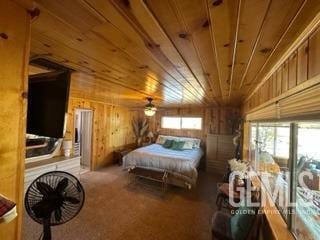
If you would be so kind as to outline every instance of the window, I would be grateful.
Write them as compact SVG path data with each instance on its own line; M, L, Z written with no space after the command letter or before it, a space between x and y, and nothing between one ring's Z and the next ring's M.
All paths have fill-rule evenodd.
M252 164L259 174L262 181L272 197L277 207L297 240L312 239L318 239L320 234L320 149L319 145L320 133L320 122L296 122L286 123L251 123L250 134L250 157Z
M161 122L161 126L162 128L175 129L181 129L181 118L179 117L162 117Z
M290 141L290 123L257 123L256 125L252 125L251 131L256 131L256 135L250 135L255 139L251 139L251 142L256 141L255 158L256 159L255 166L261 177L261 179L267 187L266 188L273 197L273 199L285 219L287 219L287 211L288 195L289 191L288 187L289 181L289 163Z
M161 126L162 128L173 129L188 129L201 130L202 128L202 118L200 117L170 117L166 116L161 118Z
M188 117L182 117L181 120L182 118L181 128L184 129L196 129L201 130L202 128L202 118Z
M297 239L319 239L320 231L320 223L319 219L320 209L320 182L319 178L320 172L320 151L319 147L320 131L320 123L299 123L297 126L297 146L295 174L297 176L294 181L294 191L296 201L295 210L296 214L293 216L292 223L292 229ZM303 178L303 182L299 181L299 176Z

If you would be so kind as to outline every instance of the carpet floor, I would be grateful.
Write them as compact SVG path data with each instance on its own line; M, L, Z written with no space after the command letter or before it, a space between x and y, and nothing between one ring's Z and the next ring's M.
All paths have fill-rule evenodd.
M159 185L153 183L140 180L136 180L120 167L116 166L112 166L101 170L87 173L81 175L81 183L83 184L86 194L86 200L83 208L77 217L63 225L52 227L53 240L118 240L122 239L135 240L141 239L146 240L178 240L211 240L210 223L212 214L215 210L216 188L216 184L222 177L213 175L200 171L197 186L191 190L187 190L174 187L169 187L165 194L162 193ZM23 231L23 240L38 240L42 231L42 227L29 218L25 212Z

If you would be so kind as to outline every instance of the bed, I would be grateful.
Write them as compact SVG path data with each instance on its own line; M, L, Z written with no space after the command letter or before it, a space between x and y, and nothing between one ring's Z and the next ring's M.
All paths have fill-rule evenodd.
M197 168L203 155L203 151L200 147L200 139L185 138L181 138L169 136L159 136L157 143L136 149L128 154L123 158L123 167L130 171L136 168L164 173L166 178L165 181L170 184L177 185L177 186L190 188L196 184L198 175ZM179 151L166 148L162 146L165 139L173 139L190 143L188 148Z

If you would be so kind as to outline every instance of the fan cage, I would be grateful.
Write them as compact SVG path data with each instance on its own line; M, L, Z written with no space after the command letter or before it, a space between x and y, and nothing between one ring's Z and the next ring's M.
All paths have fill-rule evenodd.
M64 202L61 208L61 217L60 221L57 221L54 212L52 214L51 212L50 223L51 226L59 225L67 222L74 218L79 212L83 206L85 198L85 193L83 188L78 179L74 176L66 172L58 171L52 171L44 174L35 179L29 187L26 193L25 198L25 206L26 210L31 218L39 224L43 224L43 219L37 218L32 208L36 204L41 201L43 197L42 193L38 190L37 186L37 182L42 182L47 184L55 189L60 181L67 177L68 181L68 184L64 191L68 197L73 197L79 200L79 204L73 204L69 202Z

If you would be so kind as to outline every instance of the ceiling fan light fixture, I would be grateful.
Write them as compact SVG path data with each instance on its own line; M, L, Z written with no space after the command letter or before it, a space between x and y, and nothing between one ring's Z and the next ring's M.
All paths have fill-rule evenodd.
M155 115L155 114L157 110L157 108L151 103L153 99L152 98L148 98L146 99L150 102L145 106L144 111L145 115L150 117Z

